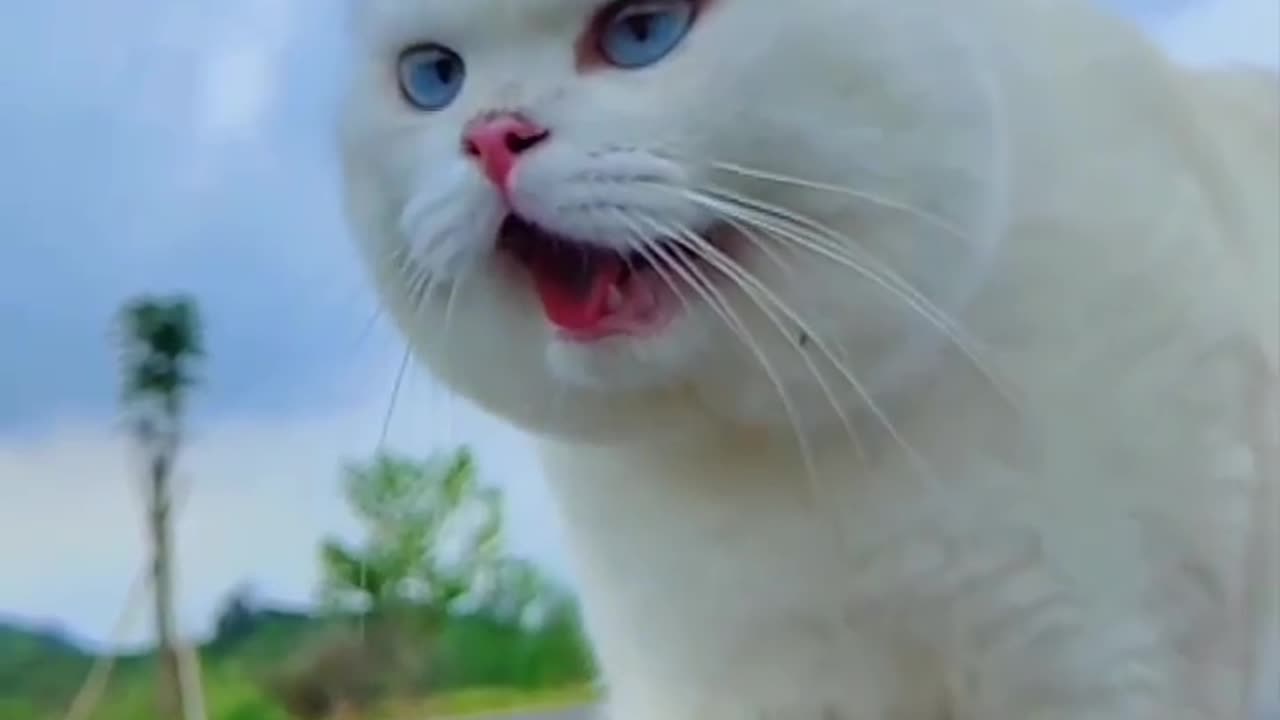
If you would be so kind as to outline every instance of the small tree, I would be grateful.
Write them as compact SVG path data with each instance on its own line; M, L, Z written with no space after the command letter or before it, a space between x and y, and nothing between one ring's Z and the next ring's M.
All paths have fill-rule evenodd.
M196 304L186 297L162 298L144 297L127 304L120 314L121 338L122 397L131 432L146 460L148 515L152 552L152 576L157 644L164 681L160 690L160 718L176 718L190 706L183 692L182 660L177 640L173 592L172 513L172 474L183 439L183 421L187 395L197 382L195 367L203 356L201 326Z
M503 519L498 491L478 484L473 457L464 447L447 456L432 456L424 462L383 454L366 464L346 468L346 495L367 531L367 540L356 549L331 540L322 544L326 599L340 607L373 614L386 613L405 606L428 609L443 617L456 602L472 593L478 577L499 560Z
M223 603L216 617L214 628L214 643L226 645L233 644L251 635L258 625L259 615L252 588L245 584L236 588Z
M572 604L570 596L535 565L526 559L517 557L503 557L489 569L490 574L481 601L485 609L499 619L528 628L535 628L560 611L564 606Z
M528 561L507 555L503 546L504 515L499 490L479 484L474 459L466 448L420 460L387 455L345 469L347 499L366 528L365 540L352 548L332 540L323 544L324 595L333 606L362 614L363 664L381 664L380 678L401 677L419 691L429 684L483 681L561 682L590 676L590 653L579 632L573 599ZM486 627L494 634L468 635ZM308 680L316 685L333 687L322 680ZM350 649L338 654L351 659ZM386 687L387 692L408 688Z
M417 460L382 453L368 463L349 465L345 470L345 490L348 501L366 528L366 540L352 548L332 539L322 544L323 593L328 604L345 612L355 611L362 616L360 631L367 658L383 667L383 678L400 680L385 688L388 692L425 687L429 682L429 647L456 603L473 593L477 578L497 559L502 523L499 494L479 484L471 451L461 448L451 453Z

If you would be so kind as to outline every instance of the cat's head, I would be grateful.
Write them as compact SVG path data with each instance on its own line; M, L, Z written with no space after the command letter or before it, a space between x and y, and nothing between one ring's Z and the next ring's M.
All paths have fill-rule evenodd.
M349 215L386 301L420 357L458 392L534 431L597 439L676 433L733 425L791 430L793 422L814 426L838 422L830 398L845 411L919 358L945 334L923 306L954 304L971 283L1000 189L992 179L1000 144L980 51L947 3L876 0L516 0L361 0L352 6L358 53L345 108L343 143Z

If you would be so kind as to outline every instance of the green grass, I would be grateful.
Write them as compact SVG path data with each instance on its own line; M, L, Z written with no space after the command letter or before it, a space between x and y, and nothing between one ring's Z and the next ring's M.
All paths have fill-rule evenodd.
M553 710L593 702L598 696L589 680L595 673L574 621L533 633L488 618L478 617L453 617L432 641L421 640L432 676L428 688L407 685L386 695L377 711L359 720L424 720L428 718L471 717L525 711ZM201 648L202 674L209 720L289 720L271 679L297 659L339 634L353 631L350 621L274 612ZM0 625L0 720L60 720L93 663L92 654L41 631ZM147 654L120 658L107 690L91 720L154 720L156 669L155 657Z
M600 698L599 689L590 683L561 688L538 690L521 690L506 688L474 688L442 694L415 708L396 708L395 717L410 719L415 718L474 718L521 713L554 711L596 703Z

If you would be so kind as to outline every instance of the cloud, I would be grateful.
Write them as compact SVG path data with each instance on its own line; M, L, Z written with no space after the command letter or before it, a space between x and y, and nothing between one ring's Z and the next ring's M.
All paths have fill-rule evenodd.
M48 0L40 3L9 3L0 12L0 65L24 70L5 75L5 108L0 123L6 154L0 180L0 336L16 339L23 351L0 356L0 431L47 423L69 414L108 416L114 402L113 350L107 340L115 309L129 296L144 291L178 288L195 293L206 314L212 355L203 407L212 412L308 407L315 387L324 387L355 359L352 349L373 308L341 218L331 121L342 60L338 0L280 0L170 3L163 0Z
M1197 65L1246 64L1280 68L1280 4L1273 0L1219 0L1212 2L1188 3L1185 8L1153 26L1154 35L1179 59Z
M201 301L211 353L194 406L198 435L186 466L196 488L182 527L184 626L202 628L216 600L232 585L248 577L281 599L306 600L314 584L315 544L323 533L348 527L335 481L340 458L371 453L402 345L382 323L364 335L374 307L340 217L331 129L342 45L337 0L232 0L186 3L157 0L50 0L6 5L0 12L0 65L24 70L6 75L6 109L0 120L7 155L0 169L0 336L11 340L0 360L0 545L25 551L0 553L0 611L69 618L74 631L102 640L141 561L141 526L126 449L111 430L116 398L115 355L109 335L117 306L134 293L182 288ZM420 452L447 442L439 403L405 398L395 426L401 446ZM526 446L490 421L476 430L496 478L530 475ZM521 510L515 535L530 553L558 557L541 549L549 531L544 518ZM511 490L521 507L540 508L535 481Z
M230 4L218 8L218 38L209 43L207 29L204 35L207 50L200 62L204 70L201 76L199 96L195 109L197 131L205 135L212 144L230 137L254 132L262 127L283 79L283 55L293 37L293 30L300 24L295 14L304 8L293 0L271 0L267 2Z
M259 128L259 121L269 106L274 87L273 83L271 59L258 48L250 46L229 49L210 60L206 68L199 113L205 133L220 135L251 131Z
M263 595L283 602L312 602L318 578L317 544L323 536L358 537L360 529L346 509L340 493L340 462L368 457L377 446L390 396L390 372L368 395L378 401L346 405L306 416L250 415L219 418L196 429L179 470L178 485L191 488L178 521L181 621L186 633L204 633L219 603L233 587L248 580ZM0 534L0 578L0 614L63 619L67 630L96 642L106 642L132 582L143 566L145 546L138 464L125 437L101 425L67 423L38 437L0 443L0 497L5 498ZM420 375L403 386L387 439L391 449L420 454L466 442L476 448L483 478L504 487L509 509L509 533L512 550L535 559L563 578L567 578L556 516L536 468L530 443L499 421L451 399ZM151 634L146 619L128 632L125 643L136 644Z
M1149 20L1153 18L1161 18L1195 4L1198 0L1097 0L1098 4L1139 20Z

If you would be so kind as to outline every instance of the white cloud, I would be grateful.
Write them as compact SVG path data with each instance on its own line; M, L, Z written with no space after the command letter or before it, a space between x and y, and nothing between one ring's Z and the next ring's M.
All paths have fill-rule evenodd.
M1275 0L1216 0L1192 3L1169 18L1152 26L1155 36L1179 59L1198 65L1212 65L1241 63L1280 68L1280 3Z
M390 392L389 378L374 384L363 378L352 387L377 388L366 394L379 400L361 407L341 407L315 417L243 417L222 419L197 430L180 468L181 482L190 483L191 491L178 523L181 621L186 632L204 632L221 598L234 586L248 580L266 596L288 602L309 602L317 583L317 542L330 533L352 538L359 529L344 506L338 484L341 461L368 457L376 447ZM108 638L132 581L143 565L145 549L136 464L125 439L108 427L64 425L40 438L0 445L0 547L8 548L0 557L0 613L59 619L74 633L100 642ZM421 453L467 441L476 448L484 477L505 486L509 505L511 542L515 551L537 558L555 572L564 573L557 525L527 441L498 421L446 396L421 376L403 387L387 442L392 448ZM150 635L144 616L124 638L131 645Z
M206 60L201 95L198 102L196 114L205 132L215 136L221 136L242 133L256 128L261 118L267 112L274 88L275 72L271 57L262 47L225 47L216 55Z
M196 122L208 142L215 142L260 131L274 101L285 93L285 55L297 39L316 35L318 24L334 19L334 3L323 0L262 0L218 3L212 13L202 13L203 29L194 36L199 38L197 61L200 88L196 103ZM322 77L308 80L332 81Z

